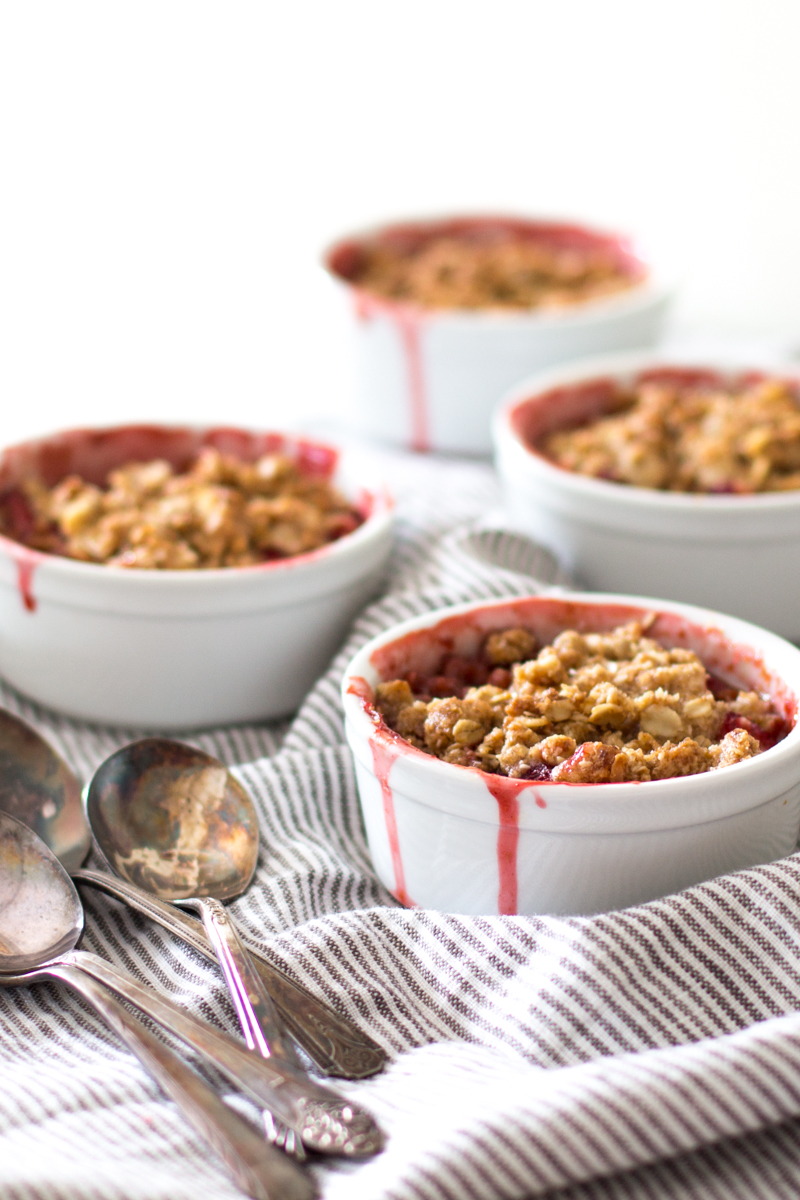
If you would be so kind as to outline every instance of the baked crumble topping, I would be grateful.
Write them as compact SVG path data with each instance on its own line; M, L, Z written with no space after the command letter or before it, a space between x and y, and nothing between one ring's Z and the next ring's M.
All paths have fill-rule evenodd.
M519 779L582 783L645 781L695 774L726 767L758 754L786 736L790 727L763 695L730 687L709 675L696 653L682 648L667 649L644 635L643 623L634 622L605 633L562 632L550 645L538 648L533 634L521 627L490 634L476 659L451 657L442 662L439 674L424 678L413 672L404 678L378 684L375 704L389 727L414 746L445 761Z
M643 276L623 266L619 253L609 247L597 246L566 247L554 244L543 237L523 236L511 230L493 227L457 234L434 234L413 245L389 240L363 243L357 268L350 278L359 288L396 301L405 301L429 308L477 309L482 308L531 309L560 308L614 293L640 283Z
M573 429L553 433L542 443L545 454L562 468L582 474L641 487L683 492L743 494L800 489L800 398L793 384L773 377L744 384L685 383L654 379L620 394L612 413Z
M186 569L246 566L307 553L353 531L364 519L327 480L303 473L289 456L269 454L252 463L205 448L187 471L178 474L166 460L126 464L110 472L104 489L71 474L51 489L31 478L3 497L0 506L0 529L8 536L38 550L87 562L127 568Z

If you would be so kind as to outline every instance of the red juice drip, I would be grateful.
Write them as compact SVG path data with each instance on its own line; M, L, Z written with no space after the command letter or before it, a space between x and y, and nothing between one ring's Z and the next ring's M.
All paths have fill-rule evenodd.
M369 321L379 307L367 294L356 290L352 294L355 315L358 320L363 321Z
M399 843L392 789L389 783L389 775L392 765L401 752L400 747L370 739L370 747L372 752L375 774L380 784L383 798L383 808L395 879L394 895L405 906L412 907L413 903L408 896L405 885L404 871Z
M516 915L518 903L518 882L517 871L519 832L519 783L504 776L483 774L484 781L489 791L498 803L499 827L497 841L497 854L499 883L498 894L498 911L500 915Z
M36 564L32 561L21 561L17 561L18 587L23 604L27 611L32 612L36 611L37 603L32 591L32 579Z
M39 557L30 551L26 552L25 548L15 545L11 553L17 569L17 584L20 597L24 608L31 613L35 612L37 608L37 602L32 589L33 576L39 561Z
M396 325L405 356L409 391L411 434L411 448L418 452L427 452L430 448L428 404L421 349L422 316L407 306L396 305L370 296L363 292L354 291L354 305L356 316L359 320L365 321L378 314L384 315Z
M405 352L409 386L412 449L418 452L425 452L430 449L428 411L427 397L421 351L421 322L415 314L398 310L395 319Z

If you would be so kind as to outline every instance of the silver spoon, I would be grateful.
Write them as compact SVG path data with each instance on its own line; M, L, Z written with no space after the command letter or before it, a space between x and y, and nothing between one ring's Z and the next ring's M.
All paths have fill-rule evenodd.
M344 1138L321 1102L331 1100L324 1088L317 1091L318 1106L310 1105L306 1082L297 1083L290 1071L281 1069L277 1061L254 1058L236 1042L199 1021L174 1004L115 969L98 957L81 951L81 966L183 1039L212 1062L257 1103L268 1110L296 1137L296 1152L300 1158L303 1144L322 1153L368 1154L380 1147L372 1136L361 1140L353 1127ZM0 811L11 806L29 827L38 825L46 841L51 838L67 862L79 862L86 853L91 837L82 806L78 781L43 739L22 721L0 708ZM190 918L182 918L203 936L202 927ZM182 916L170 906L163 906L170 915ZM214 958L209 942L205 952ZM149 905L162 903L146 898Z
M80 784L72 771L39 734L18 718L0 708L0 809L17 816L38 832L77 881L98 888L164 926L212 962L217 962L217 955L202 926L194 918L132 886L105 873L78 869L89 851L91 836L80 799ZM387 1055L371 1038L252 949L248 954L288 1030L321 1070L329 1074L354 1079L365 1078L383 1069Z
M315 1151L361 1157L377 1152L383 1145L383 1136L370 1116L293 1069L291 1064L272 1057L271 1086L259 1093L250 1087L249 1094L280 1121L280 1132L274 1131L284 1147L302 1157L302 1145ZM0 781L0 810L11 795L17 811L32 825L39 819L42 800L41 774L50 778L60 771L67 781L60 791L51 787L45 802L68 815L76 845L83 849L89 832L80 802L77 780L42 738L17 718L0 709L0 754L5 746L4 771ZM96 885L169 928L214 962L216 955L201 926L194 919L128 883L103 873L75 871L72 877ZM288 1005L294 995L300 1004L307 1000L302 1026L313 1029L322 1024L328 1045L331 1023L323 1021L328 1013L334 1020L334 1050L341 1051L340 1028L359 1045L360 1033L280 972L275 972L278 980L287 982L284 999ZM274 1087L281 1087L280 1096L293 1104L282 1108L269 1102L275 1098ZM11 750L23 746L28 751L16 761ZM63 847L64 854L74 858L75 845ZM151 989L144 989L152 1007L154 1001ZM126 994L126 998L144 1008L139 999ZM287 1130L297 1134L294 1144L286 1135ZM249 1086L240 1078L235 1080L246 1092ZM97 975L103 960L95 959ZM211 760L221 772L221 764Z
M259 835L255 810L248 794L218 760L190 746L165 738L148 738L130 744L108 757L97 770L86 792L86 816L100 852L114 873L159 900L175 902L198 913L223 969L248 1046L268 1058L273 1054L302 1071L293 1045L285 1039L275 1009L253 968L221 902L239 896L250 883L257 862Z
M83 914L78 894L61 864L35 833L13 817L1 813L0 824L0 987L15 987L50 979L63 980L84 996L226 1162L239 1186L256 1200L312 1200L317 1193L313 1181L297 1165L262 1140L247 1123L221 1101L210 1087L117 1001L108 990L83 970L84 952L73 950L83 932ZM111 975L117 973L111 964L104 964Z
M34 730L23 721L0 708L0 810L16 817L35 831L59 859L69 873L78 869L88 854L91 843L91 834L83 812L80 783L68 766Z
M363 1155L376 1152L384 1142L372 1116L329 1088L323 1088L308 1077L290 1041L284 1037L278 1015L221 901L240 895L251 881L258 853L258 825L252 802L246 792L218 760L192 747L166 738L149 738L134 742L113 754L97 769L86 794L86 811L95 842L110 866L128 882L158 899L191 907L201 915L205 930L218 955L248 1046L268 1058L275 1056L306 1090L304 1113L313 1126L318 1149L318 1128L327 1129L327 1151ZM274 1126L265 1112L268 1136L291 1152L295 1149L292 1126Z

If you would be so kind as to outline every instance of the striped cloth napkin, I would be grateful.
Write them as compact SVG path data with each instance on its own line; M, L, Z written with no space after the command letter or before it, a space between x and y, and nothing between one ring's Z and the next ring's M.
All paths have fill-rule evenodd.
M357 645L398 620L449 602L530 591L536 565L512 539L488 539L498 568L470 556L467 525L498 504L497 483L488 467L386 456L384 463L399 499L400 537L387 594L363 615L337 659L290 724L230 729L186 736L233 767L255 799L261 820L262 848L254 883L232 908L245 938L368 1030L393 1059L383 1075L344 1089L372 1109L389 1136L385 1153L365 1164L333 1163L313 1167L326 1200L470 1200L538 1196L571 1200L720 1197L765 1200L800 1195L800 857L720 878L636 909L588 918L469 917L400 908L374 877L365 843L337 691L342 668ZM0 992L0 1195L18 1200L231 1200L240 1195L220 1163L89 1008L56 984ZM87 892L87 945L223 1028L235 1031L234 1015L217 971L174 938L100 894ZM0 701L36 726L85 779L108 753L142 731L111 731L58 718L4 689Z

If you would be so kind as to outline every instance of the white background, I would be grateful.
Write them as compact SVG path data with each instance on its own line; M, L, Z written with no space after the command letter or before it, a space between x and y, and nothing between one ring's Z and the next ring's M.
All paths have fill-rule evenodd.
M79 422L181 418L289 425L341 410L347 400L349 358L343 316L317 262L321 246L338 234L389 216L488 209L580 217L642 234L666 248L684 266L678 324L744 338L762 334L800 343L800 3L796 0L339 0L332 2L104 0L100 3L0 0L0 441Z

